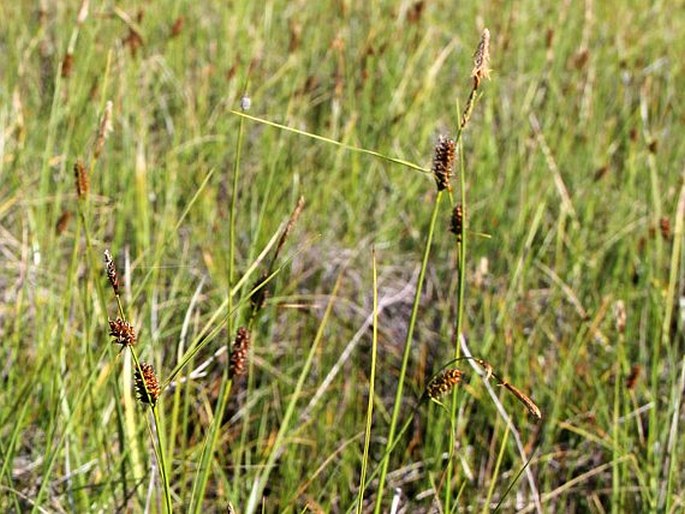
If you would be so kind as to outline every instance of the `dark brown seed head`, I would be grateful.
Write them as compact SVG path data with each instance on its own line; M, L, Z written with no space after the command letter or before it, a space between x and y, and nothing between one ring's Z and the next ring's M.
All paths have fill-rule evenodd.
M278 242L274 256L274 259L276 259L280 253L287 239L299 217L304 207L304 197L300 196L296 205L292 212L288 222Z
M435 148L434 153L433 165L432 169L438 190L438 191L451 190L450 179L452 174L455 155L455 141L445 136L441 135Z
M77 160L74 166L74 168L76 191L79 198L84 198L87 196L89 189L89 180L86 169L84 164L82 160Z
M430 382L426 388L426 393L429 398L436 400L450 392L461 381L462 373L459 369L451 368L443 371Z
M135 331L132 325L126 321L119 318L113 320L109 320L110 334L113 338L113 343L122 345L123 347L135 345L136 341L136 336Z
M153 366L144 362L140 364L140 370L136 370L134 374L136 392L139 400L143 403L155 406L157 400L160 394L160 387Z
M72 53L66 53L63 59L62 63L61 74L62 78L67 78L71 76L73 65L74 58Z
M660 226L660 230L662 238L667 241L671 239L671 225L670 221L668 217L662 217L659 224Z
M461 204L457 204L454 209L452 214L451 221L450 231L455 234L458 242L462 241L463 234L464 218L463 206Z
M185 23L185 19L183 16L179 16L175 21L172 27L170 37L174 38L180 35L183 29Z
M116 296L119 296L120 292L120 286L119 279L116 266L109 251L105 249L104 256L106 267L107 276L111 286Z
M62 235L68 226L72 216L70 211L65 210L62 213L56 224L55 230L58 235Z
M626 389L633 390L636 386L638 381L641 373L641 366L636 364L631 367L630 373L626 379Z
M250 333L246 327L240 327L237 332L236 337L233 344L229 361L229 376L232 378L239 376L245 373L246 369L247 358L250 342Z

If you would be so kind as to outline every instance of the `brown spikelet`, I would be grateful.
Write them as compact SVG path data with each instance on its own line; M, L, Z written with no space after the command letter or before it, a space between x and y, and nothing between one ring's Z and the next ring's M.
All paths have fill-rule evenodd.
M670 221L668 217L662 217L659 224L660 228L661 235L664 240L669 241L671 237L671 225Z
M174 22L174 23L171 29L170 38L174 38L178 37L181 33L183 29L185 23L185 19L183 16L179 16Z
M636 364L631 367L630 373L626 379L625 385L627 389L632 390L636 387L638 381L641 373L641 366Z
M62 213L57 222L55 226L55 231L57 235L63 234L68 226L72 216L71 212L66 210L62 212Z
M229 376L232 378L239 376L245 373L250 341L250 333L246 327L240 327L237 332L235 339L233 343L229 363Z
M120 318L113 320L109 320L110 334L113 338L113 343L122 345L123 347L135 345L136 340L136 335L133 326L128 322Z
M455 368L451 368L443 371L433 379L430 382L426 388L426 395L430 398L436 400L450 392L456 385L460 383L462 375L461 371Z
M443 135L440 135L434 151L434 155L432 171L435 179L438 191L451 190L450 180L452 174L455 156L455 141Z
M464 220L464 213L462 204L457 204L454 209L452 214L451 221L450 231L455 234L458 242L462 241L463 234Z
M62 78L66 78L70 77L72 72L73 66L74 58L72 53L69 52L65 54L62 62L61 73Z
M89 180L87 172L84 164L82 160L77 160L74 166L74 168L76 191L79 198L84 198L87 196L89 189Z
M129 27L129 31L127 36L122 40L123 46L128 46L132 57L136 57L139 48L143 46L144 42L142 37L140 33L132 27Z
M112 109L113 105L111 101L107 101L103 114L100 120L96 136L96 139L93 151L93 155L95 159L99 158L103 149L107 138L112 131Z
M499 384L504 387L516 397L526 407L530 414L534 415L538 420L542 419L542 414L539 408L530 398L517 388L505 381L503 381Z
M104 250L104 257L107 276L115 295L118 296L120 295L120 286L119 279L117 271L116 266L109 250Z
M275 253L274 260L276 259L284 245L288 237L299 217L304 207L304 197L300 196L296 205L291 214L288 222L279 240Z
M656 154L658 150L658 140L654 139L650 141L650 143L648 145L648 149L651 154Z
M142 362L140 365L140 370L136 369L134 375L136 392L139 400L145 404L155 405L160 394L160 388L158 380L153 367L150 364Z
M474 89L477 89L481 83L483 79L488 79L490 71L489 67L490 61L490 55L489 51L490 43L490 32L486 27L483 31L478 47L474 55L474 67L472 71L472 76L474 80Z
M419 23L425 10L425 0L420 0L415 2L408 10L406 14L406 19L408 23L413 24Z

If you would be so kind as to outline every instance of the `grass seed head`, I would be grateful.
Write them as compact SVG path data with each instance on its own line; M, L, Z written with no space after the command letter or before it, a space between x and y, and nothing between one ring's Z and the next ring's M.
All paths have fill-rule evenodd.
M136 370L134 375L135 381L135 387L138 398L142 403L155 406L160 393L160 388L158 380L152 365L144 362L140 364L140 370Z
M109 320L110 334L113 338L113 343L122 345L123 347L135 345L136 341L136 335L135 330L130 323L120 318L113 320Z
M455 234L458 242L462 242L464 223L464 212L462 204L457 204L454 209L452 214L451 221L450 231Z
M89 180L87 172L83 161L79 159L75 162L74 166L74 170L76 191L79 198L84 198L87 196L89 189Z
M634 390L636 386L640 376L641 372L641 365L636 364L631 367L630 373L626 379L625 385L628 390Z
M671 238L671 225L669 217L662 217L660 220L659 225L662 238L666 241L669 241Z
M65 209L60 216L55 226L55 231L57 235L63 234L67 228L71 220L72 216L71 212Z
M462 372L454 367L443 371L432 380L431 380L426 389L426 393L429 398L436 400L447 394L457 385L461 382Z
M455 157L455 141L447 136L440 135L434 151L434 155L432 171L437 185L438 191L451 190L450 180L452 174Z
M117 271L116 266L109 250L104 250L104 256L106 267L107 276L111 286L116 296L119 296L120 292L120 286L119 279Z
M64 57L62 62L61 73L61 78L66 78L70 77L72 72L74 60L73 54L71 52L67 52Z
M489 69L490 59L490 55L489 51L490 43L490 32L486 27L483 31L480 42L474 55L474 67L472 71L472 76L474 80L474 89L478 88L483 79L489 79L490 67Z
M96 140L94 146L93 155L95 159L99 159L105 144L106 140L111 132L113 131L112 122L112 112L113 106L112 101L107 101L104 111L99 123Z
M246 327L240 327L237 332L236 337L233 344L229 361L229 376L233 378L244 374L246 370L247 357L250 344L250 333Z
M288 222L278 242L274 255L274 259L277 258L298 219L304 207L304 197L300 196L296 205L291 214Z

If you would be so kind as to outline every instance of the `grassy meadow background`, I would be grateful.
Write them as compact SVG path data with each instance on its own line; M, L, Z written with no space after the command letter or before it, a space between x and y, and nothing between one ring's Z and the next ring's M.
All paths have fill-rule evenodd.
M564 1L560 2L152 1L34 1L0 2L0 512L166 512L280 512L683 512L685 505L683 286L685 25L684 2ZM430 169L439 134L455 135L472 86L473 55L485 26L490 30L491 78L480 83L473 112L460 140L452 194L438 193ZM135 401L133 353L110 342L108 320L119 315L102 259L108 248L120 275L122 308L137 332L136 355L153 365L164 388L154 410ZM460 311L463 342L501 377L532 398L543 413L539 422L517 398L464 359L455 364L463 373L463 383L441 403L418 401L432 376L464 349L456 330ZM250 324L252 338L245 376L229 380L227 351L239 327ZM464 265L449 225L452 205L465 202ZM268 277L265 305L252 320L249 296L265 272ZM406 375L397 413L397 443L386 453L398 382ZM275 260L277 242L300 196L305 205ZM80 158L87 169L88 191L77 195L73 167ZM386 456L388 466L380 502L379 471ZM99 128L111 101L111 132ZM240 115L243 95L250 96L249 118ZM408 329L411 335L404 375L402 363ZM418 311L411 317L415 292L420 278Z

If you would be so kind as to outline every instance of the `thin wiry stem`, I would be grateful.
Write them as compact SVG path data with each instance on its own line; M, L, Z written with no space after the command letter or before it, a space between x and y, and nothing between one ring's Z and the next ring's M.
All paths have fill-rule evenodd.
M402 404L404 383L406 377L414 330L417 318L423 284L439 209L443 191L439 191L435 200L418 279L404 348L401 368L386 445L386 453L383 458L374 513L379 514L382 508L383 491L389 464L390 450L395 444L395 432Z
M357 513L361 514L363 510L363 492L365 488L365 482L368 464L369 450L373 412L376 365L378 334L378 293L377 272L376 253L374 248L372 255L373 295L373 327L372 342L371 365L369 383L369 396L367 410L367 418L365 430L364 445L361 474L360 479L360 493L358 497Z

